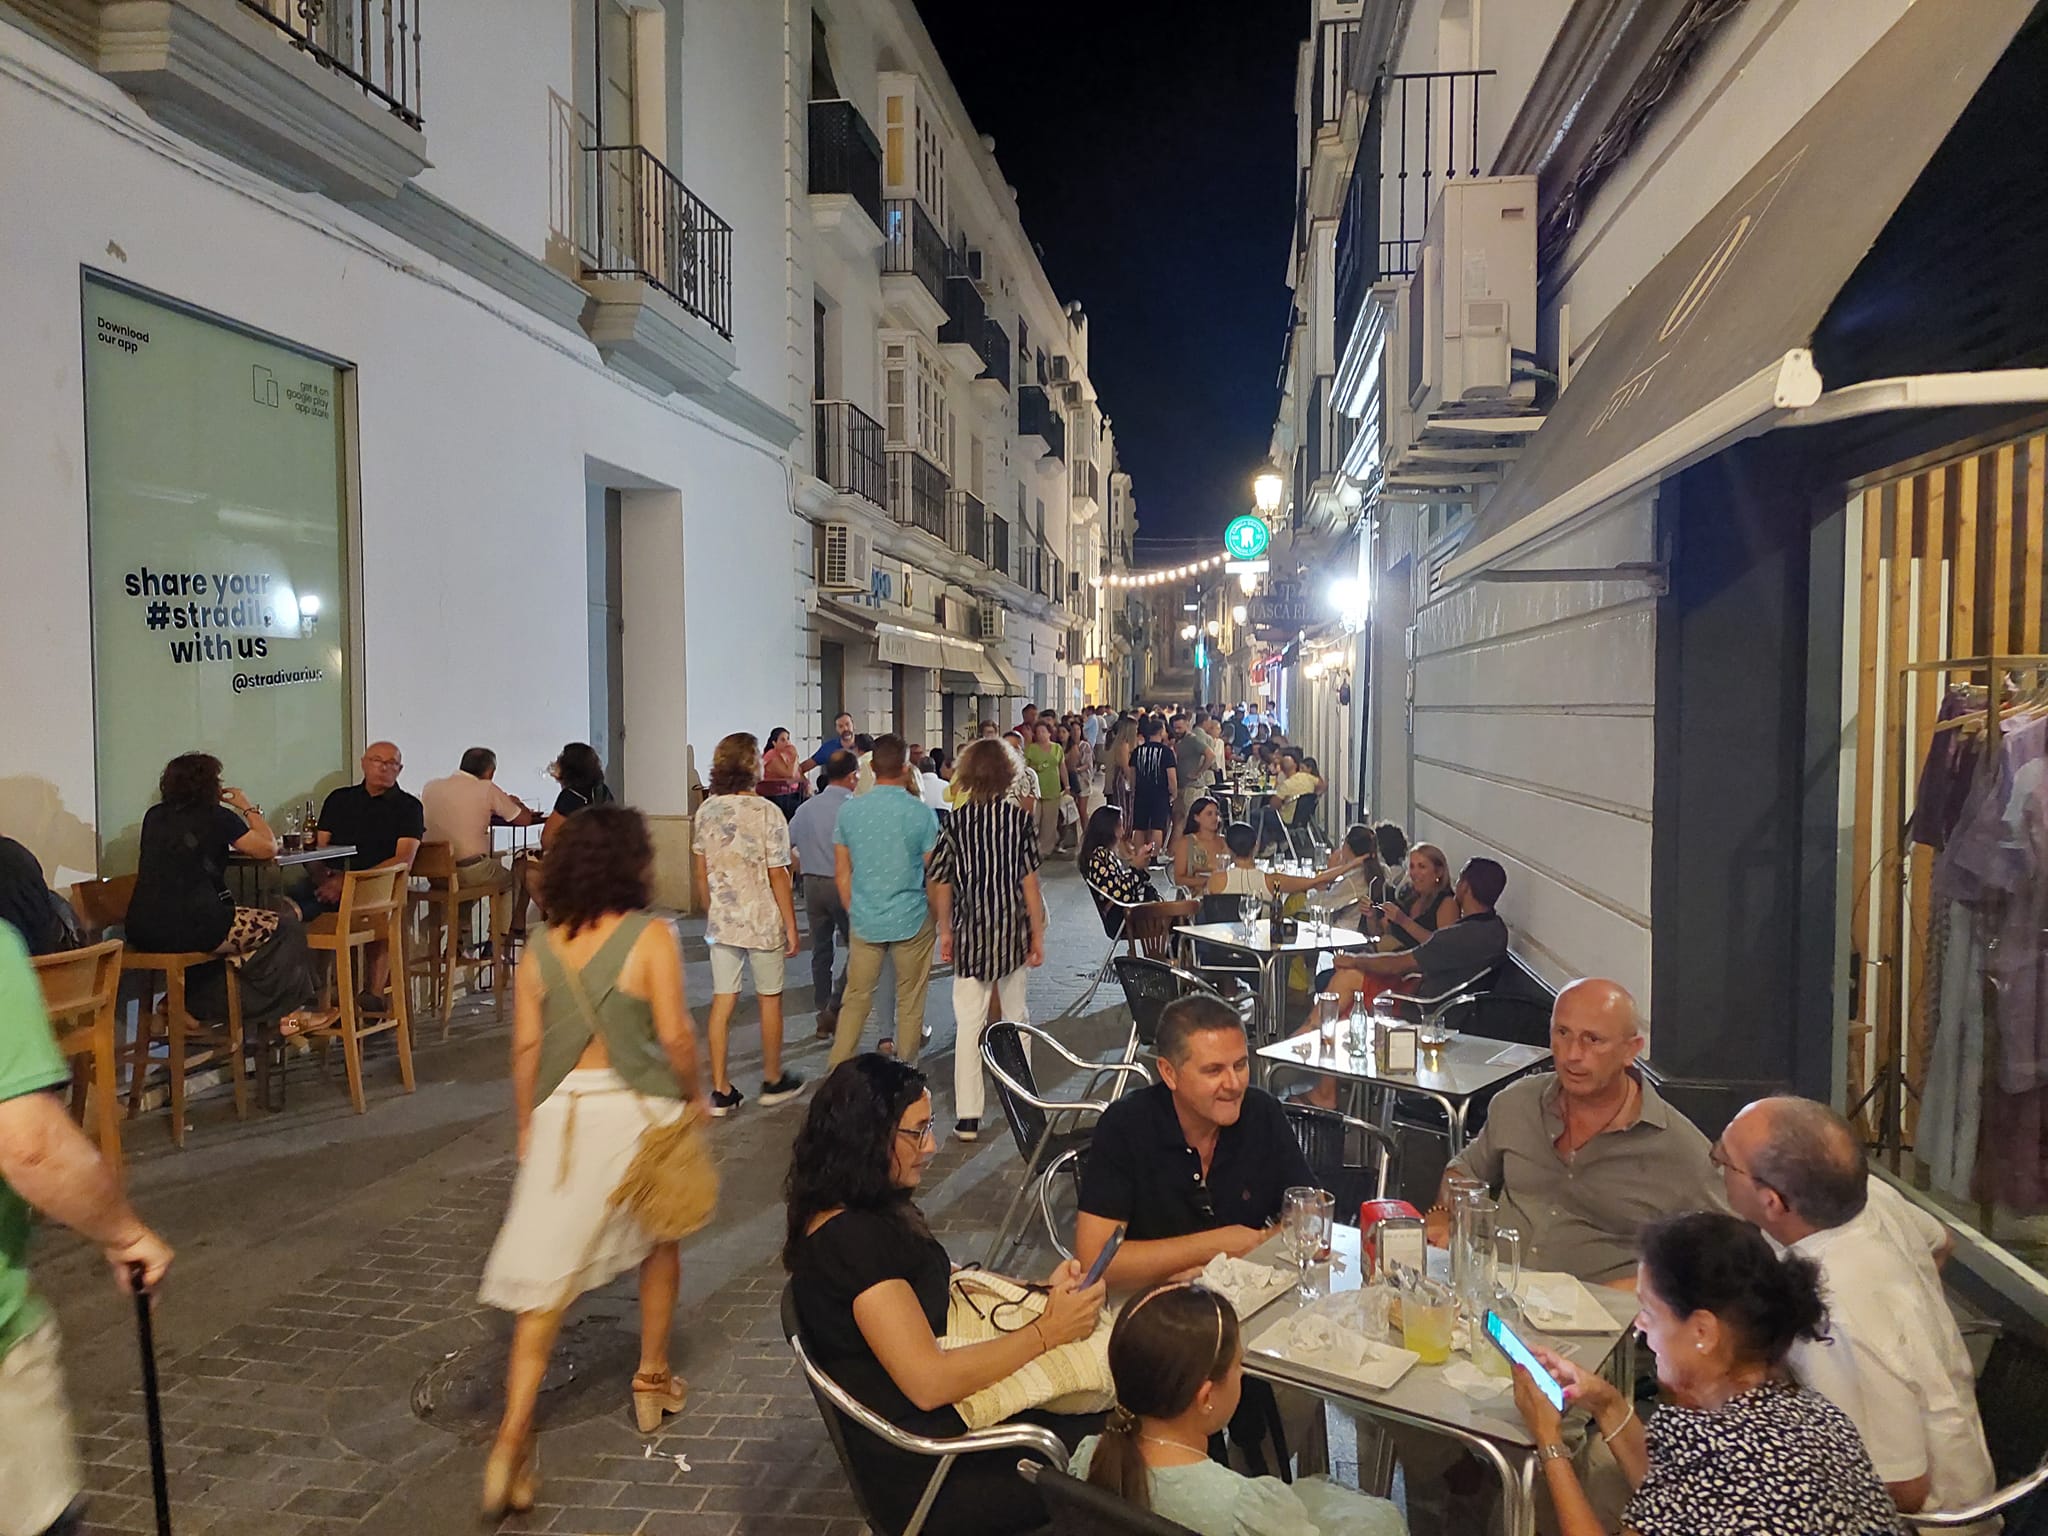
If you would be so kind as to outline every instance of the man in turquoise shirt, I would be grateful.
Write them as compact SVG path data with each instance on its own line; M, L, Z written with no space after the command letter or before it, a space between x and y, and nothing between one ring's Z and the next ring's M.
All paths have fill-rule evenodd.
M53 1090L69 1086L71 1073L52 1036L38 979L18 932L0 921L0 1536L35 1536L80 1528L82 1478L62 1382L56 1324L28 1281L27 1260L33 1208L99 1244L124 1288L133 1262L144 1265L144 1286L154 1289L172 1260L171 1250L137 1219L121 1192L119 1178L70 1119Z
M894 1047L905 1060L915 1060L922 1045L925 1002L936 932L925 894L925 866L939 834L935 813L924 804L909 769L906 743L892 733L876 740L872 755L875 790L844 802L835 829L836 880L851 930L845 989L827 1071L858 1051L884 958L894 956L897 1003ZM885 1037L880 1048L889 1052L893 1041Z

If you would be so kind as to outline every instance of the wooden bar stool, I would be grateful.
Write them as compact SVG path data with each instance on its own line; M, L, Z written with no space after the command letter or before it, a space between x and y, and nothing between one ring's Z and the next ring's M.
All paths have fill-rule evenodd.
M362 1074L362 1041L387 1032L395 1032L402 1081L406 1093L415 1091L406 978L408 970L403 934L407 871L400 866L346 871L338 910L306 925L309 948L334 956L330 1000L339 1012L334 1021L306 1031L306 1038L322 1040L323 1055L329 1038L341 1040L352 1105L358 1114L367 1113ZM390 980L382 1009L366 1013L358 1001L357 982L363 974L359 959L372 943L381 941L388 945Z
M118 1053L116 1017L121 978L122 941L110 940L83 949L36 957L33 962L59 1049L73 1064L71 1111L83 1126L88 1124L86 1113L89 1106L101 1154L118 1174L123 1164L115 1064Z
M509 897L513 888L511 874L500 866L494 867L490 880L480 884L463 885L450 843L432 840L421 844L412 863L412 879L425 882L425 890L411 889L408 902L423 911L432 940L408 965L408 975L426 980L428 1009L439 1012L444 1041L450 1033L455 982L459 973L465 973L473 995L479 972L491 974L497 1020L503 1021L510 968L505 924L509 916ZM488 903L491 956L463 958L460 951L464 914L479 903Z
M134 1041L128 1052L129 1075L128 1116L138 1116L151 1067L151 1047L158 1039L165 1042L171 1139L178 1148L184 1146L187 1073L196 1068L225 1060L229 1068L237 1118L246 1119L248 1106L246 1067L238 978L234 968L221 956L204 952L150 952L123 946L120 962L122 973L146 978ZM99 928L125 922L136 879L131 875L78 883L73 889L74 906ZM189 973L199 966L217 964L224 968L228 1018L221 1022L193 1018L186 1002ZM153 981L157 974L164 979L160 989Z

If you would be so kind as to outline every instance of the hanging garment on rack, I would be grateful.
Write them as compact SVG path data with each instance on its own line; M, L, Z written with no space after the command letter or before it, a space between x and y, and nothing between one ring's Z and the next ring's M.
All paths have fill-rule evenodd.
M1978 733L1957 727L1936 730L1920 773L1909 831L1912 842L1938 851L1944 848L1961 816L1970 791L1976 779L1982 744ZM1958 687L1949 689L1940 708L1937 725L1983 713L1982 702L1973 702L1971 690Z
M1939 907L1930 934L1926 1027L1933 1031L1927 1071L1921 1092L1915 1144L1915 1153L1929 1168L1933 1188L1958 1199L1971 1199L1981 1126L1984 1076L1983 946L1973 940L1974 911L1964 902L1949 902Z

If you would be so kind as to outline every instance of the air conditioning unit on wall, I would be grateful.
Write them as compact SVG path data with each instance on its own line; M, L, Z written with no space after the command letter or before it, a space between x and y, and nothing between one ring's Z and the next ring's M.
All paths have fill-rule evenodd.
M1534 400L1535 379L1513 377L1514 353L1533 359L1536 345L1536 243L1537 201L1535 177L1463 179L1446 185L1431 212L1419 264L1406 295L1407 372L1405 396L1418 419L1463 406L1490 409Z
M985 601L979 608L978 638L982 640L1000 640L1004 638L1005 628L1005 611L1000 605Z
M870 586L871 555L868 536L850 523L841 521L822 524L817 585L824 591L867 593Z

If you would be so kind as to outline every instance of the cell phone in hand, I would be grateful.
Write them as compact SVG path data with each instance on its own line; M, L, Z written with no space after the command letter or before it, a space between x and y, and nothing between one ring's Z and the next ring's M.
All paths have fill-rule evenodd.
M1093 1287L1101 1280L1123 1242L1128 1225L1120 1223L1115 1228L1081 1282L1079 1289L1085 1290Z
M1551 1374L1531 1348L1497 1312L1490 1309L1486 1313L1483 1326L1487 1336L1510 1361L1527 1369L1535 1383L1556 1409L1563 1411L1565 1404L1564 1388Z

